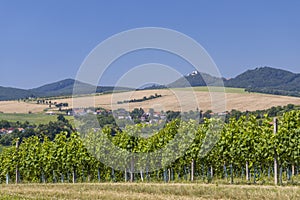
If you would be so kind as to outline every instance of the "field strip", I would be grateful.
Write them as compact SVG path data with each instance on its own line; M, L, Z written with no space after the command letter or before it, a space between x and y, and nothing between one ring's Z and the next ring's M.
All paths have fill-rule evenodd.
M0 200L2 195L6 199L47 199L105 199L109 200L116 199L131 199L135 200L139 199L150 200L171 200L180 199L184 200L197 199L300 199L300 188L295 186L285 186L287 187L273 186L247 185L224 185L188 183L79 183L75 184L38 184L0 185Z
M188 89L176 89L176 95L170 90L165 89L155 90L144 90L101 95L71 98L64 98L62 99L58 98L52 101L60 103L68 103L69 108L73 108L73 102L80 102L81 107L88 107L92 106L101 107L108 109L124 108L128 110L132 110L135 108L142 108L147 111L153 107L156 111L167 110L179 111L180 110L184 111L195 110L195 105L191 103L197 101L199 109L204 111L212 109L211 100L211 94L196 88L191 96L191 89L187 88ZM225 93L226 107L227 112L233 109L244 111L251 111L267 109L273 106L283 106L289 104L300 105L300 98L296 97L283 96L264 94L239 92L239 90L227 89L230 91ZM9 113L26 113L30 112L35 113L44 112L44 109L48 108L48 105L43 105L39 104L14 101L0 101L0 112ZM131 99L141 99L144 97L148 97L157 94L162 95L162 97L140 102L134 102L127 105L123 104L119 104L116 102ZM215 97L218 98L219 92L215 92Z

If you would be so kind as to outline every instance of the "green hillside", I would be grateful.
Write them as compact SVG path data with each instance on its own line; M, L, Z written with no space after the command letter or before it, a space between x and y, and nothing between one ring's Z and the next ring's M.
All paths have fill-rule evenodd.
M1 87L0 85L0 101L3 100L11 100L20 99L22 98L34 96L34 94L30 91L22 89L13 88L9 87Z
M256 92L270 94L290 96L295 96L300 97L300 74L294 73L280 69L277 69L269 67L261 67L255 69L249 70L239 75L234 78L228 79L214 77L210 75L203 73L198 72L190 74L177 80L172 83L168 85L168 87L175 88L179 88L201 86L207 86L205 85L214 86L221 86L224 84L225 87L234 88L245 88L246 91L251 92Z
M291 72L279 69L268 67L263 67L261 68L257 68L253 70L248 70L245 72L232 79L225 81L225 85L228 87L233 87L246 88L246 91L253 92L258 92L272 94L281 95L296 96L300 96L300 74L296 74Z
M18 122L23 122L27 121L31 124L46 124L50 122L51 121L56 121L57 119L57 115L36 114L27 114L9 113L0 113L0 120L5 120L13 122L20 121ZM67 119L71 122L73 122L72 117L70 116L65 116L66 120Z
M240 93L238 94L246 93L245 89L241 88L236 88L226 87L222 88L224 87L211 87L210 86L210 91L217 92L234 93ZM209 88L206 86L198 86L200 87L195 87L179 88L173 88L176 90L190 90L204 92L208 92L209 90Z
M125 91L131 90L133 89L124 87L102 86L95 86L72 79L66 79L64 80L44 85L40 87L32 89L27 90L14 88L4 87L0 87L0 101L3 100L7 100L26 99L30 97L52 97L69 96L73 95L73 91L74 85L76 88L76 94L74 95L86 94L99 93L117 91Z

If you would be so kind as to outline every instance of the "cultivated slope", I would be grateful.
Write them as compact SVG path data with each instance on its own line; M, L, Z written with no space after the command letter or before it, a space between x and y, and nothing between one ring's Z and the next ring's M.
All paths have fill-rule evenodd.
M211 104L211 94L201 88L196 87L193 95L190 94L191 88L180 88L172 90L165 89L155 90L144 90L101 95L97 96L80 97L73 99L77 102L82 102L81 107L87 107L94 106L90 104L95 102L95 106L103 107L109 109L115 109L123 107L128 110L131 110L142 107L147 111L151 108L153 108L157 111L178 110L187 111L196 109L195 104L189 103L197 101L198 108L204 111L209 110L214 110ZM291 104L300 105L300 98L294 97L243 92L237 89L227 89L225 94L226 104L226 110L229 111L233 109L244 111L248 110L251 111L266 109L275 106ZM34 112L42 112L49 105L36 104L36 102L27 103L15 101L0 101L0 112L9 113L28 113L29 111ZM162 95L162 97L140 102L129 103L129 105L125 104L119 104L116 102L131 99L141 99L146 96L147 97L156 94L154 93ZM62 99L51 100L60 103L68 103L71 109L73 102L72 98Z

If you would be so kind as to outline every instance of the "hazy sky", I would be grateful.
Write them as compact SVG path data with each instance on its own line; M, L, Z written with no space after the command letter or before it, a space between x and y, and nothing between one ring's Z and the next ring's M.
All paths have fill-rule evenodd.
M30 88L67 78L74 78L81 64L90 51L97 46L100 42L113 35L129 29L143 27L163 27L173 29L183 33L193 38L205 48L217 65L223 77L233 77L246 70L261 66L268 66L280 68L299 73L300 69L300 1L251 0L247 1L217 0L174 1L159 0L97 1L86 0L68 1L60 0L30 1L0 0L0 86L10 86L22 88ZM131 67L145 63L153 62L171 65L183 74L189 73L192 69L188 64L169 55L153 51L149 51L142 54L128 55L127 59L123 58L118 61L119 64L110 70L116 77ZM111 84L114 80L108 76L103 80L103 84ZM120 66L124 67L123 71L119 70Z

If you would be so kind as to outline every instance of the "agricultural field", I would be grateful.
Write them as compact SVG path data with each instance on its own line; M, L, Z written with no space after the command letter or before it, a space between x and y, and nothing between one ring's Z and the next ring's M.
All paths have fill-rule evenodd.
M234 93L238 93L240 94L249 93L247 92L242 88L235 88L227 87L223 88L217 87L210 87L210 90L213 91L217 92ZM175 88L175 90L185 90L183 91L192 90L198 92L207 92L209 91L208 87L203 86L199 86L199 87L180 88Z
M133 91L127 92L108 94L104 94L93 96L70 98L58 98L51 101L55 101L59 103L68 103L70 109L73 107L73 101L80 102L77 105L84 107L88 107L92 106L101 107L108 109L124 108L124 104L119 104L116 102L131 99L142 99L143 97L157 94L162 95L162 97L140 102L134 102L125 107L125 109L130 110L141 107L145 110L149 110L149 108L154 108L154 110L159 111L163 110L184 111L195 110L195 105L198 104L198 108L204 111L209 110L213 110L215 113L219 111L214 109L211 104L211 95L208 91L207 87L195 87L193 88L177 88L170 90L166 89ZM233 109L244 111L249 110L247 111L263 110L275 106L281 106L289 104L300 105L300 98L294 97L284 96L253 93L249 93L240 88L225 88L225 95L222 96L220 88L212 87L211 91L216 97L225 98L226 102L226 110L229 111ZM43 113L45 109L49 109L47 105L36 104L35 102L1 101L0 104L0 112L7 113L26 113L30 112L35 113ZM195 102L195 104L191 103L189 102Z
M22 101L0 101L0 112L7 113L30 113L28 112L35 113L39 113L41 112L48 107L47 105L43 105L34 103L30 103Z
M191 184L173 183L96 183L92 184L80 183L78 184L31 184L9 185L0 185L0 199L94 199L111 200L120 199L137 200L141 199L148 200L170 200L179 199L183 200L196 199L260 199L300 199L300 191L298 187L286 187L264 186L255 186L225 185L207 184L209 185L189 183Z
M2 152L5 147L4 148L1 144L0 146L0 154Z
M57 119L57 115L48 115L41 113L26 114L18 113L0 113L0 120L5 120L13 122L20 121L18 122L23 122L27 121L31 124L37 124L35 125L42 124L46 124L50 122L51 121L56 121ZM69 120L71 123L73 118L70 116L65 116L65 118Z

